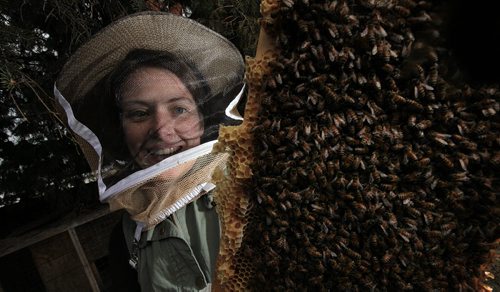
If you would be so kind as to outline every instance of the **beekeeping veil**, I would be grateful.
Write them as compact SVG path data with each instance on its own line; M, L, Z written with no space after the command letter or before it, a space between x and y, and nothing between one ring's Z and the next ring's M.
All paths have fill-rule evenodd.
M63 68L56 82L54 91L69 126L76 135L79 143L92 169L96 174L101 202L109 202L111 209L125 208L131 215L133 219L147 227L153 226L171 214L213 187L210 181L213 170L224 165L225 155L210 153L217 137L218 125L238 118L231 107L241 95L244 64L240 54L233 44L217 33L192 20L171 14L152 12L144 12L122 18L102 30L76 51Z

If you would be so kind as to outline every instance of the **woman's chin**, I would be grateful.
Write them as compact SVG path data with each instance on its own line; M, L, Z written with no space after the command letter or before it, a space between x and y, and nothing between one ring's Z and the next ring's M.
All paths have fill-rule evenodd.
M193 166L195 162L195 160L191 160L184 163L177 165L174 167L163 171L158 177L162 179L176 179L182 176L188 172Z

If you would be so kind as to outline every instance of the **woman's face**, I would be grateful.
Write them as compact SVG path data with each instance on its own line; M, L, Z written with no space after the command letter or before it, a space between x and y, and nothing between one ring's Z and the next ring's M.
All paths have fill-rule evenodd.
M121 90L122 124L127 146L136 163L143 168L150 166L170 156L199 145L203 130L203 126L200 113L193 97L182 81L174 74L167 70L150 67L145 67L134 71L126 80Z

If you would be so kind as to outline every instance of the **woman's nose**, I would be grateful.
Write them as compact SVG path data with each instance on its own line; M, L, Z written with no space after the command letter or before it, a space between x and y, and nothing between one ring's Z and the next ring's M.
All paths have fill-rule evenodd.
M173 118L166 112L162 111L157 111L155 115L153 129L154 134L158 137L161 137L173 135L175 132L175 122Z

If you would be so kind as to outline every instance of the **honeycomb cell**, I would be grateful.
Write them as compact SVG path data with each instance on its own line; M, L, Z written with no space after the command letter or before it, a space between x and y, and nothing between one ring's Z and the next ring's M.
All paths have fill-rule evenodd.
M461 81L451 54L447 50L441 28L443 8L440 3L427 1L336 1L284 0L261 2L263 30L268 37L261 37L256 58L246 57L249 90L244 122L240 126L222 129L216 151L230 153L226 171L217 175L216 200L222 226L221 250L217 263L217 288L228 291L255 290L481 290L485 270L493 259L491 251L498 239L497 215L499 126L498 117L500 94L498 87L472 86Z

